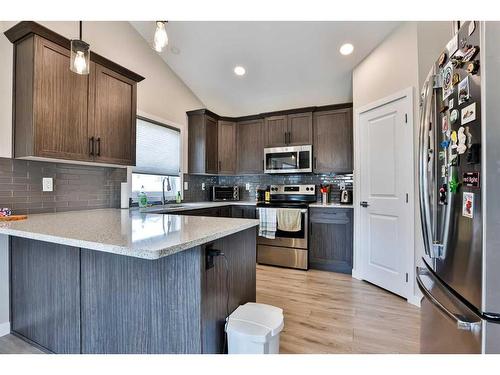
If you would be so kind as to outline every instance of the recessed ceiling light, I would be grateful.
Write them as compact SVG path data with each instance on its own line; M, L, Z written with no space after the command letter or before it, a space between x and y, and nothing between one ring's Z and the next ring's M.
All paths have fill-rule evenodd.
M350 43L346 43L342 45L339 50L342 55L348 55L352 53L354 49L354 46Z
M241 76L245 75L246 71L244 67L240 66L236 66L234 69L234 73L239 76Z

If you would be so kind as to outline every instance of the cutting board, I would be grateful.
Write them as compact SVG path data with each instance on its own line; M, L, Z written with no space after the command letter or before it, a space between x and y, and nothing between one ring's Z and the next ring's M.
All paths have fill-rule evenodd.
M27 219L27 215L12 215L10 216L6 216L0 217L0 222L5 221L14 221L23 220Z

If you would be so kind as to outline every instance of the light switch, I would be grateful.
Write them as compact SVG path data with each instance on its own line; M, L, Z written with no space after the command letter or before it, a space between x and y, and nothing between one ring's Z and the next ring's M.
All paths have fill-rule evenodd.
M201 188L204 192L205 190L205 183L203 182L201 186Z
M188 190L188 182L186 181L184 181L184 190Z
M42 188L43 192L52 192L53 190L53 178L42 178Z
M250 183L246 183L246 191L249 191L250 189Z

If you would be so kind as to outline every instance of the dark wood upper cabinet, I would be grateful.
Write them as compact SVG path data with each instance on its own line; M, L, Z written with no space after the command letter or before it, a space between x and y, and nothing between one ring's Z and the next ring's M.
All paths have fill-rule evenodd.
M263 157L264 143L264 121L260 119L237 122L237 172L241 174L256 174L263 173L263 166L264 162Z
M353 172L353 137L352 114L352 108L345 108L328 111L318 112L313 113L313 173L329 173L333 172L338 173L349 172Z
M265 128L264 126L265 134L265 141L266 147L283 146L287 144L288 130L288 115L282 115L280 116L273 116L265 118Z
M91 54L90 75L79 75L70 71L69 40L34 22L23 21L5 32L10 41L14 43L14 104L13 125L14 143L14 157L31 159L46 158L125 165L135 165L135 148L136 86L142 77L96 54Z
M218 170L219 174L236 174L236 123L231 121L219 120L218 125Z
M270 116L265 118L265 131L266 147L284 146L291 145L297 145L312 144L312 112L308 112L306 113L296 113L285 115Z
M218 127L217 120L210 116L205 114L193 114L188 116L188 173L199 174L217 174L218 170Z
M299 145L312 144L313 139L312 130L312 112L308 112L306 113L302 113L292 114L288 115L288 145Z
M95 160L114 164L135 165L136 114L136 85L134 81L96 63L94 67L95 90L94 97L93 120L91 133L95 138Z
M318 173L340 172L352 172L352 102L330 106L301 108L283 111L240 117L230 117L220 116L206 108L187 112L188 118L188 173L199 174L263 174L263 156L265 147L313 144L316 163L314 171Z

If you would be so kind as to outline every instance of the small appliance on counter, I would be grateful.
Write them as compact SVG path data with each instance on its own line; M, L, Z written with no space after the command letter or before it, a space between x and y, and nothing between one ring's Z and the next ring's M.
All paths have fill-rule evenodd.
M347 190L343 189L345 190L341 190L340 201L341 204L352 204L352 192L351 190Z
M211 187L210 194L210 199L213 201L239 201L239 187L235 185L236 186L229 186L215 185Z

